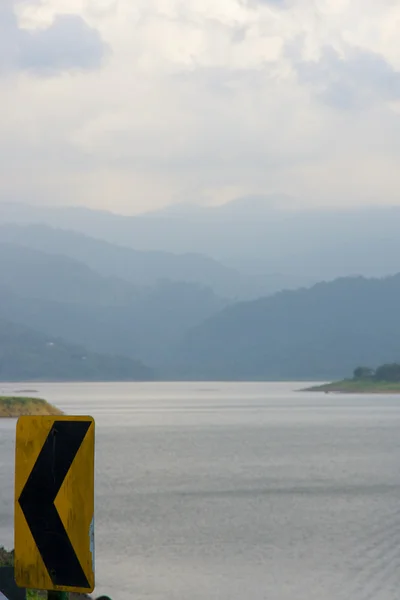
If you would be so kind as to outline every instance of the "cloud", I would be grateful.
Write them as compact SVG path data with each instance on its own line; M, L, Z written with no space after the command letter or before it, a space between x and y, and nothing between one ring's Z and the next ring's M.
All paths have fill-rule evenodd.
M44 30L29 32L21 37L19 61L18 66L23 69L41 72L51 72L61 70L98 68L101 64L105 53L105 47L97 31L89 27L79 16L69 15L62 15L57 17L51 26Z
M398 203L400 144L399 51L397 22L400 17L400 4L384 0L289 0L283 3L239 0L101 0L42 0L38 3L0 0L0 112L8 117L0 121L0 199L18 197L37 202L82 204L133 213L180 201L221 202L240 195L268 194L271 190L298 196L302 206L375 202Z
M251 6L263 5L282 9L283 8L287 8L288 6L288 0L247 0L248 4Z
M332 47L323 49L321 58L317 61L295 62L296 69L302 82L313 87L317 92L321 100L334 108L341 109L361 110L383 101L395 101L400 99L400 72L396 71L384 58L376 53L356 48L349 48L342 58Z
M80 15L56 15L52 23L47 27L28 30L20 28L11 0L4 0L0 12L0 72L27 71L38 74L52 74L65 70L98 68L101 64L107 49L98 32L87 24Z

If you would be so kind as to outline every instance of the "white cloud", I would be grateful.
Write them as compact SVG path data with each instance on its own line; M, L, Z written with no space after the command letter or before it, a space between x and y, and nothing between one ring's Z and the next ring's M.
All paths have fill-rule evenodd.
M31 71L37 74L57 74L64 70L96 68L100 66L106 49L97 31L90 27L78 14L57 14L51 22L44 26L40 26L29 29L21 27L15 11L16 4L9 0L4 0L0 10L0 51L1 57L0 72Z
M347 48L344 56L340 56L332 47L323 48L322 55L318 61L297 61L293 56L293 60L301 80L310 85L317 93L322 101L336 108L345 109L361 110L384 101L400 100L400 72L395 71L391 65L380 55L372 52L355 48Z
M238 194L280 191L297 194L304 204L351 203L374 201L396 202L400 178L397 168L400 136L398 121L400 52L394 24L400 13L397 2L368 0L78 0L46 0L14 2L19 28L9 9L0 13L1 43L14 58L0 77L0 109L8 118L0 122L0 197L17 197L40 202L77 203L133 212L181 200L222 202ZM34 51L22 52L21 35L33 45L38 40ZM79 43L72 42L72 28L80 31ZM101 40L110 47L105 62Z

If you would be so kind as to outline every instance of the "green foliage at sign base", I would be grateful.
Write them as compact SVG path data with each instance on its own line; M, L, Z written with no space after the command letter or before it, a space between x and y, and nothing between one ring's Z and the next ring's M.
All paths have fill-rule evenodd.
M43 600L43 597L44 599L46 595L44 592L40 592L35 590L27 590L27 592L26 596L27 600Z

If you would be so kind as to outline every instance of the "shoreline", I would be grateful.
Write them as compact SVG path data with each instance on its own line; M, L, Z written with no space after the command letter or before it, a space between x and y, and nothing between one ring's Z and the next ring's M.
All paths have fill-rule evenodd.
M0 419L10 419L17 418L24 415L31 416L59 416L63 415L63 412L43 399L37 398L18 396L0 396Z
M341 381L333 382L320 385L316 385L311 387L299 390L302 392L314 392L340 394L361 394L370 395L374 394L381 395L385 394L388 395L392 394L393 395L400 394L400 383L380 382L371 382L360 380L343 380Z

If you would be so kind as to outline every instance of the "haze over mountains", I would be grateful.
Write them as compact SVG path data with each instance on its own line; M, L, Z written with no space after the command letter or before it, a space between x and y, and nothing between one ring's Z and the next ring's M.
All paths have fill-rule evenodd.
M214 275L203 276L204 283L214 285L219 276L228 281L239 278L239 296L250 297L347 275L381 276L396 273L399 268L397 254L400 248L400 207L353 208L348 210L294 210L295 200L287 196L277 195L261 197L248 197L214 208L181 205L165 210L128 217L102 211L93 211L83 208L47 208L29 207L15 203L0 204L0 223L16 223L23 224L42 223L57 228L67 229L139 251L185 254L202 254L202 264L200 257L174 257L181 266L180 270L175 266L175 276L202 278L201 271L214 268ZM212 258L225 273L218 273L216 264L211 265ZM152 255L155 263L162 256ZM173 260L168 253L164 260Z
M99 356L92 364L113 364L103 377L140 378L243 379L322 379L345 376L359 363L378 364L398 358L400 350L397 315L400 298L400 276L368 280L357 275L383 277L400 271L400 208L389 208L328 212L319 211L293 212L288 197L266 198L253 197L216 208L182 207L131 217L78 208L52 209L0 203L0 318L10 332L29 331L41 341L34 348L43 347L42 339L57 339L60 348L82 348L77 354ZM21 352L24 357L20 372L0 368L0 379L10 372L17 378L34 377L36 358ZM60 377L64 371L55 367L62 353L52 362L47 359L38 366L38 377ZM75 359L68 363L77 376L92 378L97 368L79 370ZM357 277L315 284L351 274ZM46 356L55 347L46 345Z
M129 247L114 244L73 231L41 225L28 225L0 224L0 241L18 245L51 254L55 253L83 263L106 277L120 277L137 285L151 285L164 280L175 281L183 281L211 287L218 293L231 296L237 294L246 282L246 278L234 269L226 267L217 261L204 255L191 253L181 254L159 251L137 251Z

